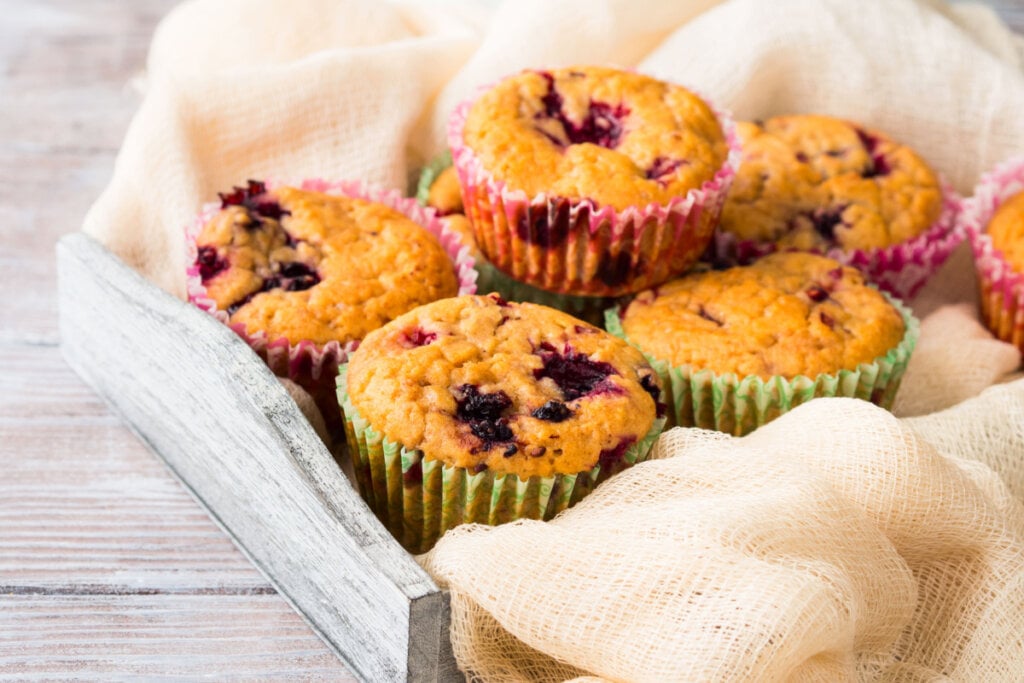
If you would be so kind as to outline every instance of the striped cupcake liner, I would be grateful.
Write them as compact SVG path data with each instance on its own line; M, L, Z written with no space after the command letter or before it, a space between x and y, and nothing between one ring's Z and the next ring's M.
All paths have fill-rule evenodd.
M992 239L987 233L987 227L1000 205L1014 195L1024 190L1024 157L1016 157L1005 162L981 178L971 198L965 201L961 221L971 243L979 283L980 309L984 324L998 339L1013 344L1024 352L1024 273L1017 270L1007 261L1003 253L993 245Z
M911 300L966 237L959 220L964 202L951 186L942 182L942 211L937 221L921 234L907 241L879 249L846 251L839 248L832 248L820 253L845 265L855 267L863 273L865 278L883 290L903 300ZM714 260L734 265L746 265L779 249L774 243L739 239L736 235L720 230L715 233L711 248Z
M334 340L322 345L306 340L292 342L285 338L270 339L265 332L248 330L243 324L231 323L227 311L220 309L208 295L196 263L198 249L197 240L204 227L222 208L215 202L204 206L201 212L186 229L186 288L189 301L232 329L257 353L277 376L288 378L300 385L311 395L321 412L332 438L338 442L344 434L344 425L336 399L335 380L339 367L359 345L359 340L343 343ZM381 203L403 214L436 237L454 264L459 284L459 295L475 293L478 274L470 251L457 234L440 221L433 210L420 206L415 200L404 197L396 190L373 188L357 181L328 181L320 179L312 179L301 182L300 189ZM268 190L285 185L279 182L266 182Z
M577 200L541 194L531 198L521 190L512 189L489 173L479 158L463 141L463 130L472 104L489 86L457 106L448 123L448 142L460 181L466 213L474 229L480 249L496 268L512 279L546 291L577 296L617 297L653 287L678 275L699 259L710 241L741 159L740 145L732 118L723 110L713 109L725 134L729 151L725 161L712 179L665 204L630 207L620 212L587 199Z
M886 293L886 299L900 312L905 328L904 336L897 345L869 363L862 363L854 369L820 374L816 377L798 376L792 379L776 376L766 380L753 375L742 378L733 373L719 374L707 369L695 371L687 366L672 366L666 361L644 354L668 390L667 410L670 426L696 427L724 432L736 436L743 436L807 401L822 397L843 397L864 399L887 409L891 408L919 334L919 323L907 306ZM606 328L608 332L625 340L643 352L643 348L628 338L623 329L618 309L613 308L606 311Z
M513 474L497 474L488 470L479 473L431 459L422 452L391 441L370 425L355 409L347 392L347 364L340 367L337 379L337 394L344 418L349 451L360 494L380 521L409 552L416 554L428 551L447 530L464 523L496 525L522 519L549 520L587 495L599 484L620 471L647 459L666 420L659 418L642 440L629 447L620 459L610 463L601 463L586 472L523 479Z
M527 302L543 305L565 312L598 327L604 326L604 310L618 303L620 299L612 297L597 297L575 296L550 292L516 280L494 267L478 250L475 254L477 270L479 274L477 290L482 293L496 292L508 301ZM451 154L447 151L434 159L423 169L417 188L416 199L422 205L427 205L430 189L437 177L453 165Z

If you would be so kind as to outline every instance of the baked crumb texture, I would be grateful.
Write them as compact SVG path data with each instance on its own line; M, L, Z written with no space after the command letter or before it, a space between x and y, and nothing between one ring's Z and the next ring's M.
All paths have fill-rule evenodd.
M826 258L801 252L771 255L753 265L692 275L639 294L626 309L621 323L626 334L647 352L676 366L687 365L696 369L710 369L719 374L756 375L766 380L776 375L789 378L853 369L884 354L898 343L905 332L901 316L880 292L866 285L860 272Z
M806 253L784 253L769 256L750 266L693 274L638 295L620 314L609 311L608 330L623 336L646 354L670 389L671 412L676 424L714 428L736 434L745 433L804 401L817 396L856 396L889 408L917 337L917 322L903 306L865 283L862 273L828 258Z
M736 125L743 144L743 160L722 215L721 229L744 239L774 243L778 248L823 251L833 248L866 250L883 248L918 236L938 220L942 210L942 192L936 175L914 151L875 131L870 131L846 121L823 116L801 115L776 117L760 123L742 122Z
M964 232L956 227L962 202L952 189L943 185L925 162L912 150L879 133L849 122L825 116L795 115L736 125L743 144L743 161L722 214L720 229L713 239L715 256L720 263L744 265L775 251L799 250L824 254L861 270L876 285L902 299L912 298L964 238Z
M522 478L584 472L645 437L655 421L660 395L658 380L641 353L619 339L559 311L527 303L510 303L494 295L451 298L418 308L369 335L349 361L347 388L353 405L366 420L392 442L421 451L429 458L469 470L516 474Z
M455 265L436 237L394 208L370 201L287 187L268 190L258 182L241 191L222 196L222 208L203 227L196 240L197 250L196 264L208 298L229 315L229 323L242 325L249 334L264 332L269 339L285 338L292 344L307 341L322 345L332 341L344 344L362 339L366 334L416 306L456 294L460 288Z
M584 296L616 296L649 287L680 273L696 260L709 241L740 155L731 123L687 89L640 74L599 67L580 67L545 71L526 71L504 80L457 108L449 124L449 142L462 189L463 203L481 250L496 267L518 280L549 291Z

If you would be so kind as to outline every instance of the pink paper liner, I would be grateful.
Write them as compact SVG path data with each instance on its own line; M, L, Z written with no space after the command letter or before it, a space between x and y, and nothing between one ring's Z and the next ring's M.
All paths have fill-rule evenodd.
M979 282L980 306L983 322L998 339L1014 344L1024 352L1024 273L1015 270L1000 250L995 247L986 229L997 209L1003 202L1024 189L1024 156L1010 159L983 176L976 187L973 196L965 201L960 221L971 243Z
M231 323L227 312L218 308L215 302L209 298L196 264L198 250L196 241L203 228L221 209L219 201L205 205L200 213L186 228L186 284L188 300L232 329L261 357L275 374L293 380L309 392L317 403L333 436L343 438L344 424L336 398L335 381L339 365L346 362L359 345L359 340L343 343L332 341L322 345L306 340L294 344L285 338L269 339L265 331L249 332L242 323ZM380 203L400 212L435 236L453 262L459 284L458 295L475 294L478 275L470 248L462 243L461 238L441 221L433 209L421 206L414 199L404 197L398 190L370 187L358 181L331 181L310 178L299 185L301 189ZM268 191L287 184L268 180L266 186Z
M539 194L531 198L522 190L509 189L504 181L495 180L478 157L463 141L463 130L471 105L494 84L480 88L476 94L458 105L447 123L448 142L462 188L464 205L482 251L495 266L513 279L550 292L582 296L614 297L637 292L660 284L683 272L700 258L711 238L741 159L740 143L733 120L727 112L710 105L724 131L729 152L722 167L699 188L691 189L685 196L672 198L668 203L629 207L620 212L609 206L600 207L588 199L575 199ZM567 235L559 246L541 246L518 237L515 229L520 223ZM628 263L624 263L623 254L629 254Z
M958 223L963 201L951 186L942 181L942 211L937 221L919 235L907 241L883 248L870 250L846 250L836 247L826 250L823 255L860 270L871 283L903 300L910 300L917 294L927 281L944 263L966 236ZM744 266L778 249L774 243L738 239L734 234L719 230L712 241L714 258Z

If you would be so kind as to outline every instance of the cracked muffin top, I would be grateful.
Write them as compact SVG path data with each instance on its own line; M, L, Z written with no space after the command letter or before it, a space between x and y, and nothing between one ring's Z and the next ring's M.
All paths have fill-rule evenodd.
M763 122L736 124L743 147L743 159L722 214L721 228L741 239L775 243L781 249L824 251L836 247L842 250L867 250L883 248L917 237L938 220L942 212L942 192L936 175L914 151L880 134L839 119L814 115L779 116Z
M249 333L264 331L270 340L285 338L292 344L307 340L321 345L334 340L343 343L362 339L366 334L419 305L457 294L459 287L454 264L436 238L420 225L388 206L364 200L286 187L268 190L263 183L251 181L248 186L221 196L222 209L205 224L197 238L196 266L209 298L229 314L229 322L243 324Z
M554 309L527 303L509 303L494 294L487 296L464 296L440 301L415 309L368 335L349 362L347 378L350 400L363 418L392 441L422 451L426 457L477 472L514 473L522 478L578 473L621 458L628 447L646 437L661 409L659 381L641 353L621 340Z
M813 378L822 373L832 373L878 359L900 343L905 331L902 316L881 293L866 284L859 271L815 254L791 252L771 255L749 266L694 274L639 294L621 314L623 332L647 354L676 366L688 366L694 370L709 369L717 374L756 375L766 380L777 375L789 379L801 375Z
M989 223L986 230L991 237L993 246L1001 252L1004 258L1016 272L1024 272L1024 192L1019 192L1001 204L994 214Z
M531 197L542 194L590 201L619 210L656 203L663 204L712 179L726 161L728 150L725 135L715 114L705 102L685 88L636 73L601 67L579 67L544 71L526 71L503 80L478 98L469 110L462 137L494 179Z

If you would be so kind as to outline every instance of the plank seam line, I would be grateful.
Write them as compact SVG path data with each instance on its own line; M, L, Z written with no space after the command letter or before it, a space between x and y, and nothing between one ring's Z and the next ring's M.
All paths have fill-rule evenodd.
M186 595L200 596L207 595L230 596L277 595L277 591L270 585L244 586L154 588L148 587L110 586L89 584L75 585L55 586L25 585L0 585L0 597L7 596L141 596Z

